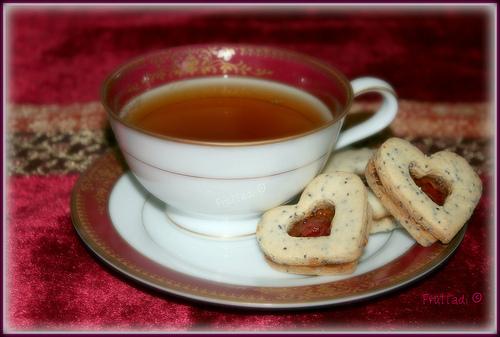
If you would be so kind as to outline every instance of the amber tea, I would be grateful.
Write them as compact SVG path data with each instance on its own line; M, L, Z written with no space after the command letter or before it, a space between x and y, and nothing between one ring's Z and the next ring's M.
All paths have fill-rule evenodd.
M320 100L305 92L289 86L265 80L245 78L226 78L218 77L179 81L149 91L132 100L123 110L121 114L127 122L145 131L164 136L189 140L215 142L239 142L260 141L287 137L307 132L317 128L333 118L331 112Z

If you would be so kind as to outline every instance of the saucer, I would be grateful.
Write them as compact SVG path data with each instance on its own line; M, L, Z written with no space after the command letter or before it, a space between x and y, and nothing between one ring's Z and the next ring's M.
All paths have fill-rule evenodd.
M265 308L300 308L349 302L364 299L396 289L425 275L445 261L458 246L463 238L465 230L461 231L449 245L436 244L426 248L420 246L403 230L372 235L354 274L338 276L307 276L282 273L271 268L266 262L253 234L229 239L196 234L177 224L167 216L166 205L145 191L129 171L117 152L109 152L94 163L80 178L74 188L72 198L72 217L75 228L85 244L105 262L123 274L158 290L206 302L246 307Z

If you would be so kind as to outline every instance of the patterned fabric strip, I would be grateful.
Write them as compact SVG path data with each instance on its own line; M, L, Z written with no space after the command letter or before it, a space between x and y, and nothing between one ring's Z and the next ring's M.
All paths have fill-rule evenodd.
M7 131L12 132L74 132L82 130L96 130L103 129L106 125L107 121L105 112L100 102L92 102L88 103L78 103L66 105L32 105L28 104L12 105L8 106L8 118Z
M51 135L44 133L19 133L8 137L9 149L9 159L7 163L8 173L17 175L44 174L61 174L84 171L95 159L111 147L115 145L115 141L101 131L82 131L75 133L56 133ZM437 151L446 149L462 155L479 173L488 172L492 168L491 143L485 139L436 139L428 137L409 139L425 153L433 153ZM384 140L380 139L375 139L358 144L358 146L371 146L379 144Z
M48 174L62 174L74 172L82 172L99 156L112 146L113 142L110 138L106 136L106 132L101 130L83 130L75 133L64 132L52 133L37 132L33 133L16 133L7 137L8 154L7 167L8 175L17 174L28 175L37 174L41 175Z
M24 175L33 174L62 174L83 171L100 155L116 144L102 107L98 102L75 104L63 106L53 105L38 106L30 105L20 105L10 106L8 117L7 149L8 153L7 168L8 174ZM463 156L480 172L491 169L490 138L492 134L489 106L485 103L461 104L424 103L420 102L400 101L400 110L396 119L387 130L357 145L358 146L376 146L391 135L409 139L427 153L432 153L439 150L447 149L458 153ZM356 103L345 121L345 128L368 117L377 107L372 103Z
M425 136L456 137L457 133L466 138L483 138L492 136L491 117L493 115L490 105L486 103L435 103L400 100L398 115L391 128L396 135L419 136ZM107 127L107 118L102 106L98 101L88 103L78 103L67 105L31 105L25 104L8 106L8 132L74 132L82 130L99 130ZM352 109L352 114L360 113L369 114L375 110L376 105L372 103L364 103L356 102Z
M491 119L493 112L492 107L486 103L440 103L420 102L400 100L398 113L390 128L393 135L400 137L464 138L489 138L493 135L493 131ZM370 103L354 103L352 110L351 115L362 114L371 115L376 109L376 104Z

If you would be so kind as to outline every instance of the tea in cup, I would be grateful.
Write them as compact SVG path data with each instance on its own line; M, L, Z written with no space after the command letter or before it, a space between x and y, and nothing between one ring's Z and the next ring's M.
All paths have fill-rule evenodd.
M192 232L217 237L237 237L254 233L259 217L263 212L286 202L295 196L320 172L332 151L379 132L390 124L397 112L397 101L392 87L384 81L370 77L362 78L349 82L339 71L316 59L302 54L277 48L246 45L197 45L169 49L140 57L121 67L108 77L102 88L102 101L121 150L134 176L151 194L165 203L167 216L171 221ZM365 92L378 92L383 98L381 107L371 118L345 131L340 131L354 97Z

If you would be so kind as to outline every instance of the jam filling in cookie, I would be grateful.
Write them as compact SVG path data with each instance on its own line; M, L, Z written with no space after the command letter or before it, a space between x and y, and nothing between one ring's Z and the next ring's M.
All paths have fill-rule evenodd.
M293 237L312 237L329 236L331 232L332 220L335 214L335 208L332 206L323 206L314 210L310 215L299 221L293 224L288 232L289 235Z
M269 264L273 268L284 272L306 275L333 275L350 273L354 271L368 241L368 234L373 216L367 199L368 195L367 190L358 176L352 173L341 172L318 175L306 186L297 204L281 206L269 210L263 214L257 226L256 235L257 241Z
M411 176L416 185L435 203L440 206L443 206L449 193L448 188L446 184L443 179L435 176L425 176L418 178L411 174Z

